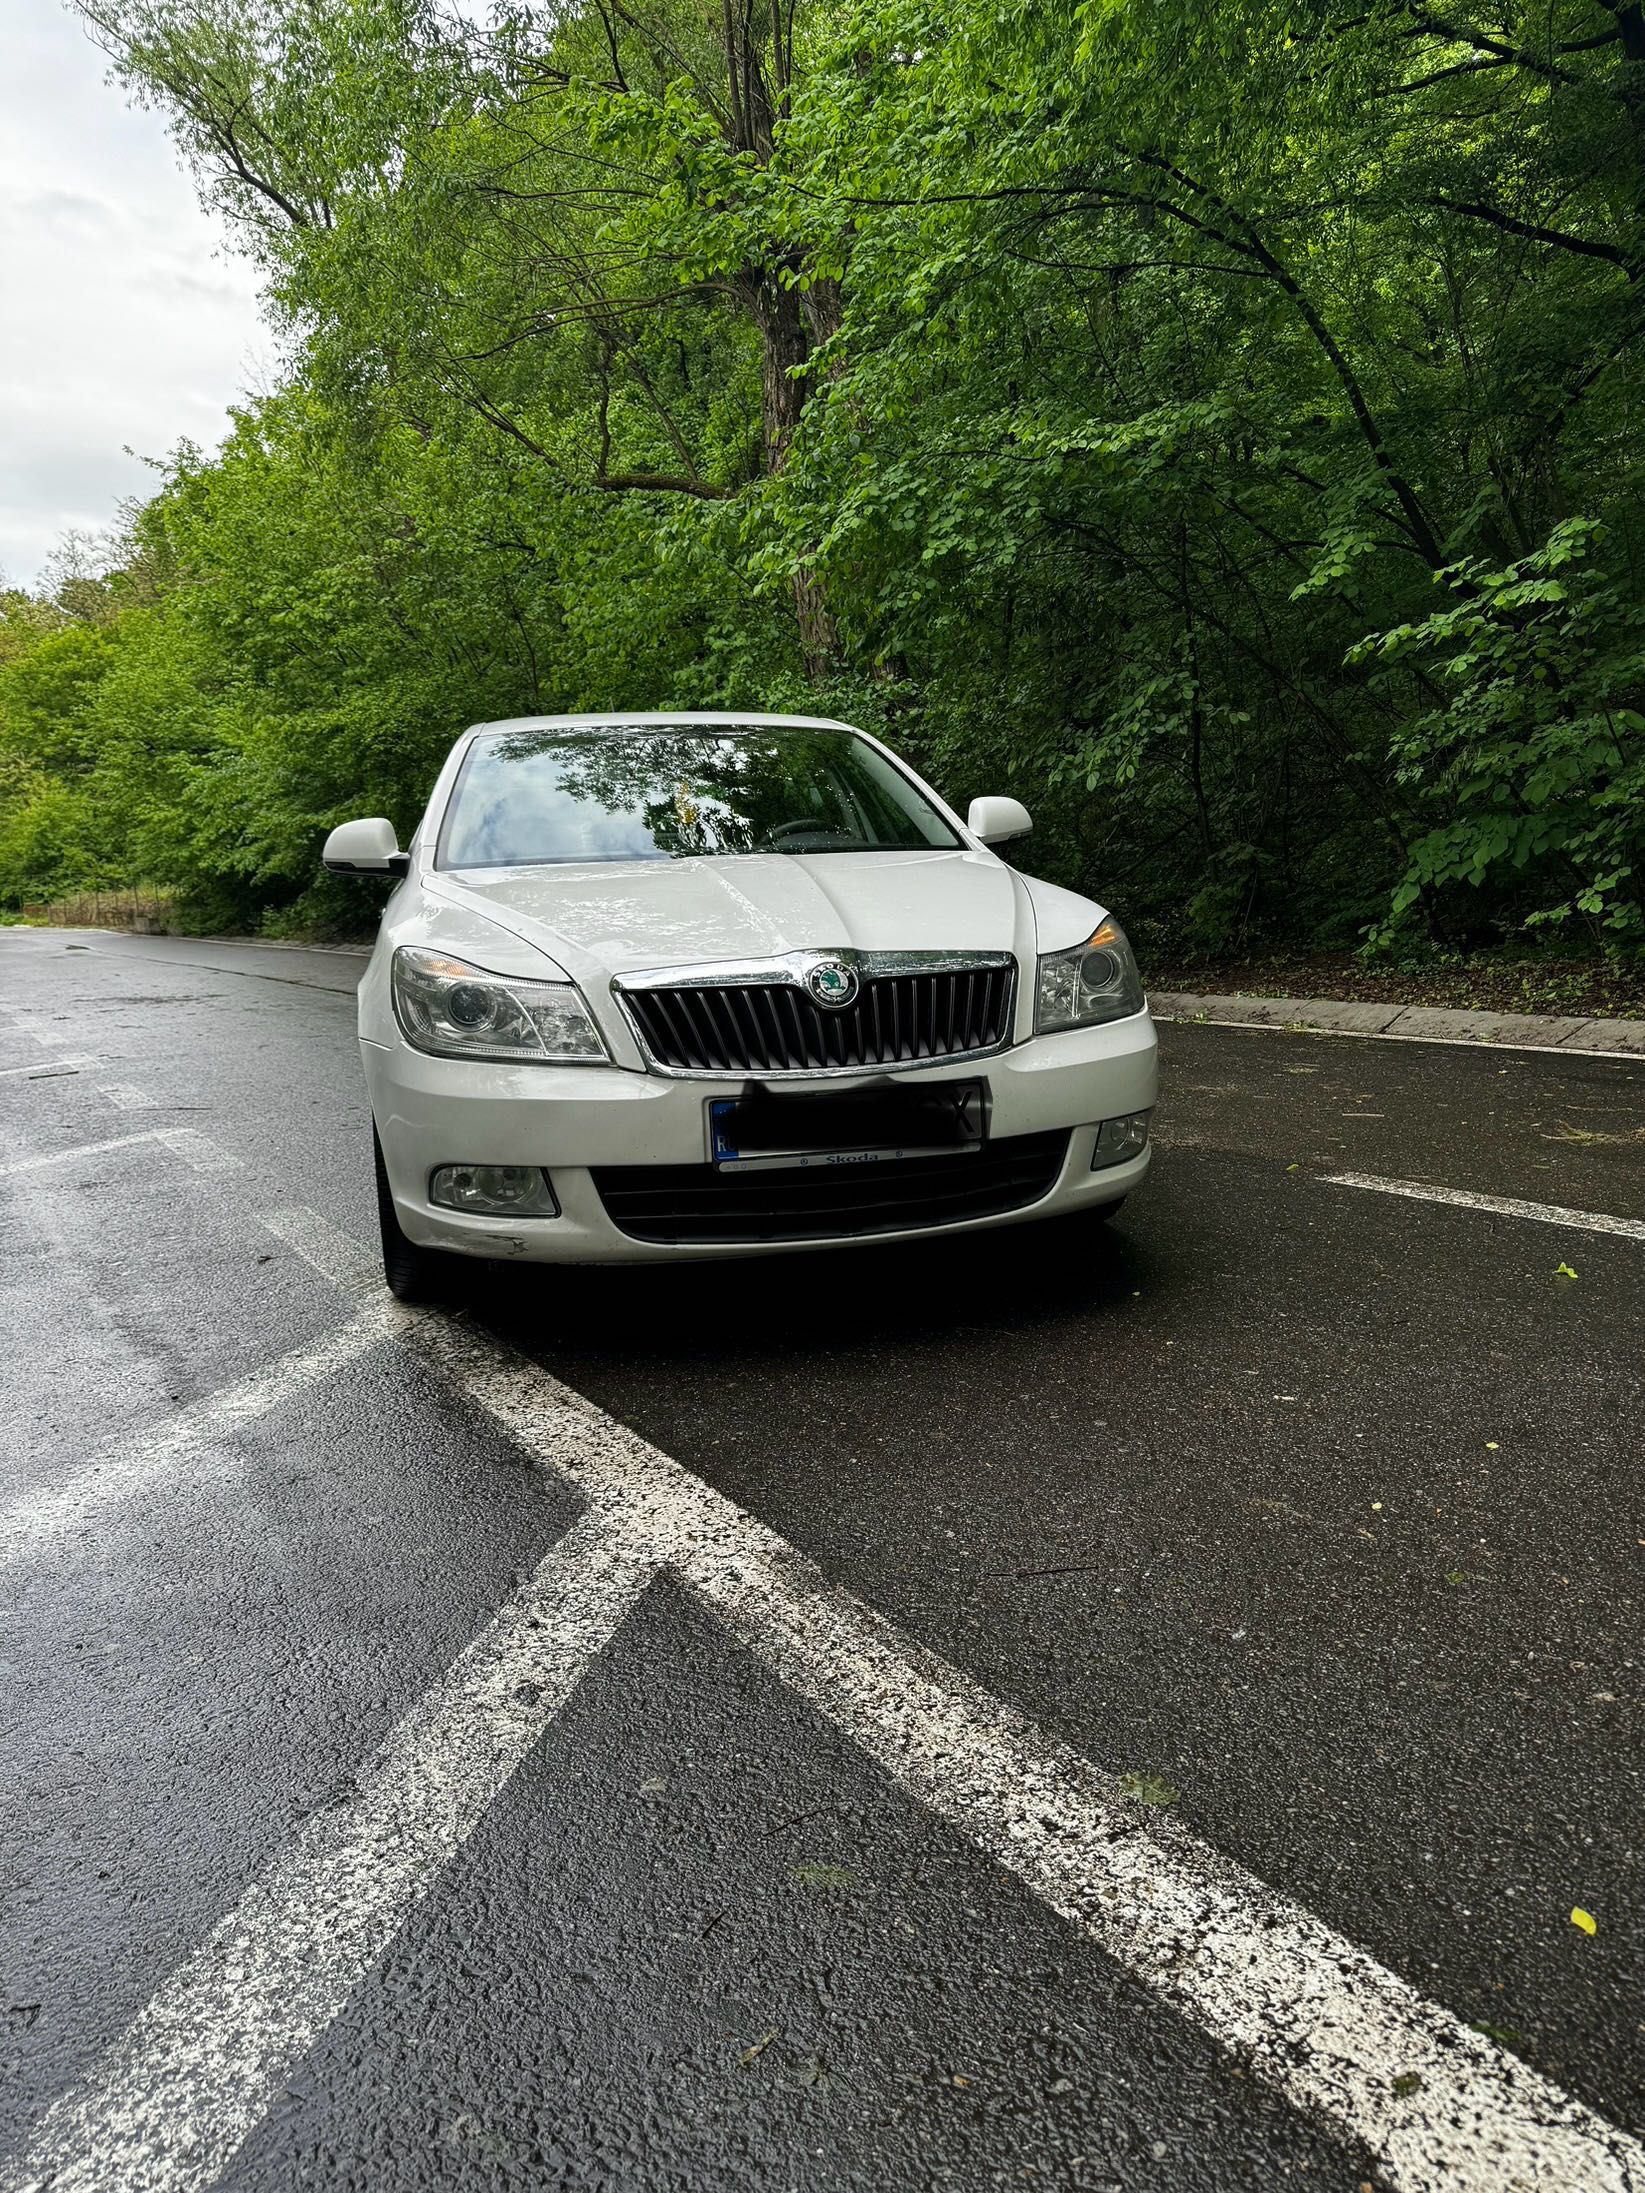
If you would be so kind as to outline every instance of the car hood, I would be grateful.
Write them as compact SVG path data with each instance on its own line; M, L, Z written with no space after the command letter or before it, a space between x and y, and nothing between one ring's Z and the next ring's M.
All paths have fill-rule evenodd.
M1024 880L991 855L967 848L924 852L730 857L440 872L427 880L432 893L483 916L535 946L578 978L716 961L763 959L802 949L1014 951L1026 959L1036 950L1033 900ZM1089 917L1089 904L1056 891L1052 895Z

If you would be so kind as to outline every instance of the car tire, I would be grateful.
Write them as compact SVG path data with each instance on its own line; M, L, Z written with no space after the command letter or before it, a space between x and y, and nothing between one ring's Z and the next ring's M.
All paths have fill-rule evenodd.
M399 1225L388 1181L380 1141L373 1126L373 1155L385 1285L396 1300L413 1305L449 1300L460 1292L464 1259L450 1253L424 1247L410 1240Z

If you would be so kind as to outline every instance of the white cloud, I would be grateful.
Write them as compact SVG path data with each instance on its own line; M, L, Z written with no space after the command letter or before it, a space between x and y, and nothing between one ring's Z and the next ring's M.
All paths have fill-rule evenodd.
M0 568L12 583L31 583L65 528L102 529L123 497L152 493L156 475L141 459L162 457L183 438L210 448L226 430L225 408L269 380L273 342L259 320L250 267L227 252L223 228L201 210L158 115L132 109L106 79L106 60L58 0L13 0L7 11L6 68L0 75Z

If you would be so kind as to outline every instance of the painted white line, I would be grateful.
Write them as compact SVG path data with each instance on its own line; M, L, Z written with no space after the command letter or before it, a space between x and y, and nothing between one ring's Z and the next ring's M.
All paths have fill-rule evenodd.
M1143 1813L1111 1778L1042 1733L841 1589L755 1519L544 1372L461 1325L432 1318L418 1328L419 1359L442 1372L541 1460L646 1539L772 1667L918 1798L1020 1877L1030 1889L1288 2097L1376 2151L1404 2193L1501 2193L1518 2186L1598 2193L1645 2188L1645 2149L1410 1987L1354 1944L1180 1827Z
M1645 1241L1645 1221L1525 1200L1434 1186L1417 1182L1348 1173L1318 1176L1323 1184L1373 1191L1418 1200Z
M512 1601L394 1735L347 1808L319 1815L143 2013L85 2088L55 2104L18 2171L0 2175L0 2192L203 2193L265 2110L297 2054L335 2017L438 1869L470 1835L548 1717L660 1567L676 1571L737 1636L906 1789L1289 2100L1376 2152L1400 2193L1641 2193L1645 2148L1416 1991L1349 1940L1172 1821L1144 1812L1109 1776L1042 1732L840 1588L764 1525L535 1365L459 1321L398 1311L384 1300L365 1309L331 1344L369 1328L414 1334L418 1361L441 1374L591 1505L538 1575L547 1597ZM317 1258L339 1258L323 1220L306 1231Z
M204 1173L217 1173L240 1168L240 1160L198 1131L186 1128L157 1130L157 1138L195 1170Z
M738 1638L930 1810L1017 1876L1032 1893L1299 2108L1378 2154L1392 2184L1417 2193L1493 2193L1533 2185L1562 2193L1618 2193L1643 2181L1645 2150L1434 2004L1330 1927L1171 1821L1143 1820L1113 1779L1049 1738L845 1595L796 1570L792 1558L703 1552L685 1572Z
M150 1109L160 1101L156 1096L128 1084L106 1083L99 1085L97 1093L119 1109L126 1110Z
M317 1814L138 2017L85 2087L66 2094L46 2115L28 2152L0 2177L5 2193L48 2187L55 2193L188 2193L210 2185L280 2092L300 2056L337 2015L564 1703L655 1573L656 1559L603 1519L586 1518L568 1533L441 1679L396 1726L344 1802Z
M24 1077L42 1079L102 1069L105 1062L99 1057L92 1055L68 1055L52 1060L0 1069L0 1078Z
M68 1162L130 1147L158 1139L152 1130L73 1147L65 1150L42 1153L0 1165L0 1178L14 1176L42 1169L53 1164Z
M306 1207L293 1207L259 1214L259 1223L324 1277L351 1293L363 1293L384 1283L380 1257L347 1235L316 1212Z
M58 1151L40 1153L0 1166L0 1178L23 1174L54 1165L151 1142L163 1144L197 1171L211 1174L239 1168L240 1160L194 1129L152 1129Z
M413 1313L402 1311L384 1294L344 1326L273 1361L235 1385L198 1401L150 1430L117 1442L64 1478L0 1504L0 1567L36 1556L47 1547L94 1525L101 1511L120 1502L152 1494L168 1478L231 1474L240 1466L223 1445L237 1429L271 1412L305 1388L334 1375L407 1323Z

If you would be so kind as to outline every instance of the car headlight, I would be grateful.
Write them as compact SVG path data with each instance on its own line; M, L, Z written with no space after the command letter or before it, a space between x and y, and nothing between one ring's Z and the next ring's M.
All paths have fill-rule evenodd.
M392 965L392 993L396 1016L406 1040L418 1050L441 1056L525 1062L603 1063L608 1051L578 990L570 983L503 978L431 950L402 946L395 950Z
M1088 940L1072 949L1042 956L1038 960L1036 1033L1115 1021L1141 1011L1145 1001L1140 975L1126 937L1117 923L1106 918Z

